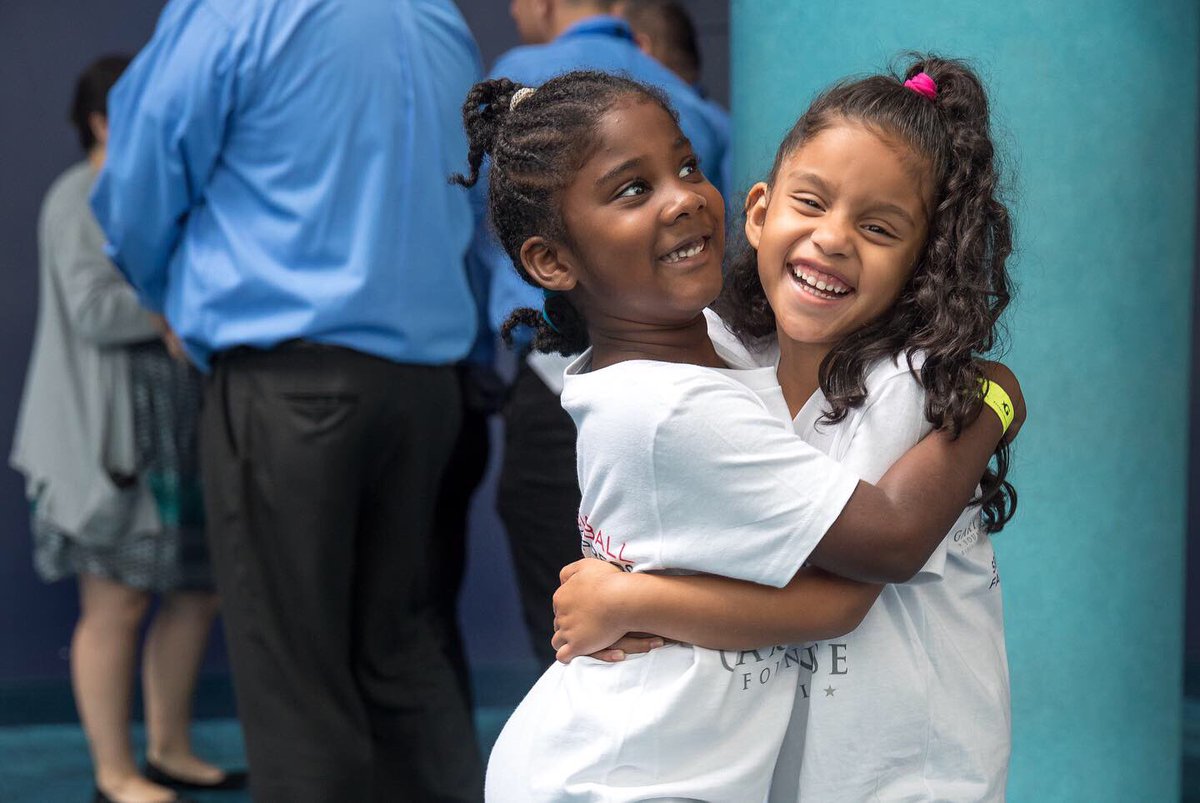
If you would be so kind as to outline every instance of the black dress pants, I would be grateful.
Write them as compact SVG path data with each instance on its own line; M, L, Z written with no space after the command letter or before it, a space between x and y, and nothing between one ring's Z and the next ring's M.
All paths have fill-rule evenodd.
M498 510L508 534L524 618L536 656L545 666L553 662L555 654L550 642L553 635L552 595L559 585L561 567L581 557L578 515L581 498L575 462L576 429L573 420L562 408L558 396L522 361L505 410L505 450L498 486Z
M482 797L482 773L469 707L441 643L429 569L433 513L439 482L459 430L460 404L453 368L398 364L338 347L294 343L269 351L239 349L220 355L208 380L201 429L202 459L210 539L249 763L252 795L260 803L368 801L470 801Z
M458 619L458 602L465 575L469 525L468 515L471 501L486 472L490 449L488 422L489 412L474 405L466 386L469 381L460 367L459 376L462 398L462 424L440 487L436 513L431 565L435 606L440 622L443 647L455 671L465 697L471 699L470 675Z

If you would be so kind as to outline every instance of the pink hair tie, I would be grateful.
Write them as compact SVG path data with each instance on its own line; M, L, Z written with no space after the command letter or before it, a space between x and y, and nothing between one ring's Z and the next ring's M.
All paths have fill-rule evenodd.
M905 87L931 100L936 99L938 90L936 82L927 74L922 71L904 82Z

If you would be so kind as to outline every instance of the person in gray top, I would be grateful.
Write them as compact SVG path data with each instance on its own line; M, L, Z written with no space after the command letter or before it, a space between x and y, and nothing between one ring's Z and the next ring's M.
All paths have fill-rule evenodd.
M197 372L179 358L183 352L162 319L141 308L134 292L103 254L104 238L88 206L88 196L107 151L106 97L129 58L111 55L94 62L78 80L71 115L87 158L66 170L53 184L43 204L38 230L40 287L37 326L16 429L11 465L23 474L32 511L35 568L47 582L74 575L78 579L81 613L71 643L71 673L76 701L93 760L97 801L159 802L180 799L170 786L233 787L242 779L194 756L188 734L190 699L217 605L208 564L194 445L200 387ZM147 635L142 668L148 750L146 773L138 771L130 738L131 679L136 665L139 630L154 592L164 595Z

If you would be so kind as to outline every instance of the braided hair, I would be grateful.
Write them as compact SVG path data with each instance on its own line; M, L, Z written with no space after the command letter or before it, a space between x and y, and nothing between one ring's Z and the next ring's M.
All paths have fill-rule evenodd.
M799 148L825 129L849 122L902 141L925 161L933 181L934 197L928 236L911 277L892 310L836 343L820 366L818 381L830 404L829 421L838 422L866 399L865 374L875 361L905 354L910 364L919 351L926 355L919 375L926 392L926 419L956 436L982 409L980 356L997 346L1000 317L1010 301L1010 281L1005 264L1012 250L1012 227L1008 210L1000 198L1000 173L990 131L988 99L981 81L965 62L909 53L910 64L900 75L878 75L839 83L822 93L792 127L777 152L768 183L773 183L783 163ZM747 244L731 262L725 289L717 305L725 321L744 340L755 341L776 332L776 323L759 278L756 252ZM985 473L979 499L988 531L998 532L1016 511L1016 491L1008 481L1009 447L1003 442L995 452L996 464ZM937 93L933 101L901 83L923 72L936 81Z
M467 175L456 175L450 180L467 188L478 182L485 157L490 157L488 184L488 208L491 225L519 275L528 284L539 287L523 266L520 254L523 244L534 235L570 244L560 209L560 194L598 146L596 131L604 114L620 100L632 96L659 104L676 122L678 118L660 91L628 78L595 71L574 71L549 80L534 92L524 94L515 105L511 101L522 85L504 78L480 82L470 90L462 110L469 146ZM589 344L586 323L579 311L563 293L548 293L542 310L527 308L515 310L501 328L501 336L511 346L513 329L524 325L534 330L533 349L569 355L585 350Z

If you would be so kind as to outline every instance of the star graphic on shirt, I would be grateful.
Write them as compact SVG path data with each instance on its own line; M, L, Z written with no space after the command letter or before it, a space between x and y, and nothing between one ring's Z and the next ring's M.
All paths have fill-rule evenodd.
M836 690L834 687L830 686L824 689L826 697L833 697Z

